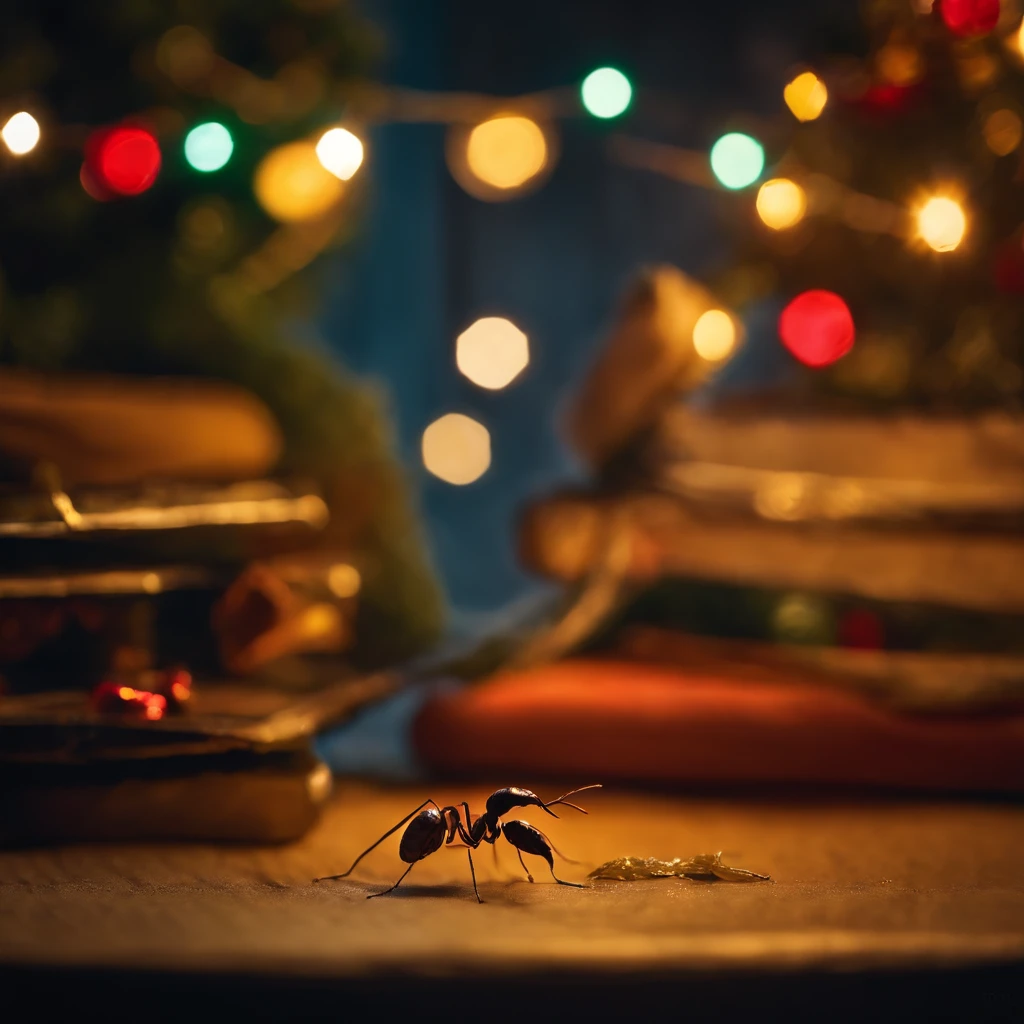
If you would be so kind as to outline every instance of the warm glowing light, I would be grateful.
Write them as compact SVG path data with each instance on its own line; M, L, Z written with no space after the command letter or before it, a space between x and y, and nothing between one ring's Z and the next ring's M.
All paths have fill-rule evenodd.
M491 464L491 447L490 434L484 426L470 417L455 412L443 416L429 425L424 432L422 439L422 456L424 465L431 474L453 485L467 485L480 478Z
M322 216L340 200L345 186L336 176L325 169L318 158L315 145L307 141L296 141L278 147L265 156L257 168L254 179L254 192L259 203L270 216L282 222L298 222Z
M470 172L486 184L501 190L509 190L521 187L537 176L546 166L548 156L547 145L543 131L532 119L516 115L503 115L488 120L475 127L469 135L466 151L466 158Z
M855 338L855 326L849 308L839 295L825 290L810 290L799 295L786 306L779 318L779 334L785 346L795 357L806 365L817 368L831 364L847 353L853 346Z
M581 89L581 96L584 107L593 116L604 119L614 118L624 113L629 106L632 98L632 87L627 77L619 70L609 67L603 67L593 71L584 79Z
M32 115L24 110L13 115L5 124L0 134L6 146L13 155L20 156L27 154L37 145L40 137L40 128L38 123Z
M784 641L792 643L819 643L823 641L830 630L831 622L827 609L820 599L808 595L792 594L785 596L774 609L773 623L777 636Z
M118 696L124 701L135 700L136 692L133 688L127 686L123 686L118 689Z
M1024 20L1023 18L1021 24L1014 36L1017 48L1022 57L1024 57Z
M364 148L360 139L350 131L340 127L328 130L320 138L316 146L316 154L323 167L340 180L346 181L352 178L363 162Z
M708 361L719 361L725 358L733 351L736 341L736 326L731 316L723 310L711 309L703 313L695 323L692 336L694 348L699 356Z
M953 34L963 37L969 37L987 34L995 28L999 20L1001 0L940 0L940 14L946 25Z
M961 242L966 232L966 217L961 205L949 197L935 196L928 200L917 212L917 226L920 237L936 252L947 252L955 250Z
M354 566L344 563L339 563L331 566L328 572L328 587L335 596L342 599L351 597L358 593L361 587L361 575Z
M529 364L529 349L527 336L509 320L498 317L486 317L477 320L456 339L456 364L461 373L478 386L492 390L502 389L512 382Z
M828 98L828 92L824 83L813 72L807 71L795 77L784 89L784 102L796 118L801 121L810 121L820 116L826 105Z
M924 70L924 61L919 51L911 46L894 43L889 43L880 50L875 61L879 74L888 83L902 87L912 85L922 77Z
M156 139L151 132L139 127L121 126L94 132L86 142L86 162L95 184L101 191L128 196L137 195L147 190L154 184L162 163L161 153Z
M1005 156L1013 152L1020 145L1022 138L1022 121L1019 115L1012 110L1004 108L992 112L985 120L983 130L985 141L991 151L999 156Z
M776 230L781 230L794 226L802 219L806 211L806 197L803 189L790 179L779 178L765 182L759 190L756 202L756 209L762 221L769 227Z
M229 131L225 126L217 122L206 122L196 126L186 135L184 143L184 152L186 160L195 170L202 172L211 172L219 170L226 165L232 155L234 144Z
M190 699L191 693L190 688L180 682L176 682L172 684L171 689L172 694L177 701L184 702Z
M746 187L754 183L762 173L765 158L762 146L753 137L740 133L730 133L721 137L711 149L710 160L713 174L724 187L735 190Z

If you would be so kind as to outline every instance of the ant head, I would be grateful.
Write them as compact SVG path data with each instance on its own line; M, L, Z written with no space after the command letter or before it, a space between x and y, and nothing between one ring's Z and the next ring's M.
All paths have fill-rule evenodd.
M509 787L495 791L486 801L486 814L495 821L506 814L514 807L537 806L543 809L553 817L557 817L539 797L531 791L517 787Z

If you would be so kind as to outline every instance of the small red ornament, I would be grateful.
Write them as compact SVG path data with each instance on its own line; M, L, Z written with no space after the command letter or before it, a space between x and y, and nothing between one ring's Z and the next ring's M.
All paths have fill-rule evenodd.
M859 99L858 103L862 110L874 114L893 114L902 110L907 106L913 91L911 87L888 83L878 83L870 86Z
M781 339L788 350L805 365L816 368L824 367L838 360L852 348L855 338L854 322L848 307L841 297L832 292L824 290L810 290L799 295L790 302L780 315L778 328Z
M132 196L142 193L152 186L160 169L162 160L159 145L152 133L140 127L120 126L95 131L86 142L85 163L81 177L83 187L95 198L105 198L107 194Z
M857 608L848 611L839 619L838 634L840 645L849 648L875 650L882 649L884 642L884 631L882 621L876 613L867 609Z
M163 695L138 689L112 681L103 681L96 686L91 695L92 706L97 712L105 714L116 714L142 718L152 721L161 720L167 709L167 700Z
M941 0L940 13L945 24L952 33L961 37L968 37L984 35L992 31L998 23L1000 15L1000 0Z

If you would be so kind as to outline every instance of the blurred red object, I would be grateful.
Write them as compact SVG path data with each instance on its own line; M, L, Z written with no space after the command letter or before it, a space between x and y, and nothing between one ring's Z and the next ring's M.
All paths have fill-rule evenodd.
M962 37L984 35L992 31L999 22L1001 0L941 0L940 13L945 24L953 34Z
M879 650L884 646L884 628L881 618L870 609L854 608L842 615L838 624L839 642L844 647L860 649Z
M176 667L162 674L162 678L156 692L164 697L170 710L182 710L192 697L193 678L190 672L182 667Z
M164 717L168 702L162 694L138 689L112 681L104 681L97 685L92 692L91 702L95 711L105 714L121 714L139 717L152 721L157 721Z
M503 675L457 692L435 696L422 710L414 726L415 749L430 767L448 773L498 778L577 777L685 784L806 784L959 792L1024 793L1024 713L977 715L900 714L846 691L811 685L750 682L624 661L574 660Z

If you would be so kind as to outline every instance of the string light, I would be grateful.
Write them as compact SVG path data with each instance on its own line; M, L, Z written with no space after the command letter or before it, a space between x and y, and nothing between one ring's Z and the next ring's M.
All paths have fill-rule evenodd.
M1013 152L1020 144L1024 132L1020 116L1012 110L1005 108L992 112L986 119L983 128L983 134L988 148L998 156L1006 156Z
M786 306L779 318L779 334L785 346L799 361L811 367L820 368L835 362L852 349L855 338L855 326L849 308L840 296L827 290L810 290L799 295Z
M966 216L960 204L954 199L944 196L933 196L918 211L916 217L918 233L928 246L938 252L947 252L955 250L960 244L966 232Z
M717 140L711 150L710 159L712 171L720 183L725 187L732 190L742 189L754 183L761 174L764 167L764 152L762 146L754 138L742 133L728 133Z
M968 37L988 34L995 28L999 20L1001 0L941 0L940 11L942 19L951 32L957 36Z
M756 202L756 211L765 225L775 230L784 230L797 224L804 216L806 209L806 195L801 187L789 179L781 178L765 182L759 189Z
M340 200L344 192L344 185L337 177L325 169L318 158L315 145L308 141L296 141L276 148L266 155L257 168L254 179L254 192L259 203L270 216L282 222L299 222L322 216Z
M802 122L814 120L820 116L826 105L828 98L828 92L824 83L813 72L807 71L798 75L785 86L783 95L785 103L795 117Z
M353 597L359 592L362 583L360 574L354 566L346 563L336 563L329 568L327 580L328 587L335 596L342 599Z
M364 150L362 142L356 135L344 128L336 127L325 132L320 138L316 146L316 154L322 166L340 180L346 181L352 178L363 162Z
M602 67L591 72L584 80L581 87L581 99L586 110L594 116L603 119L609 119L620 116L628 109L632 99L632 86L627 77L620 71L611 67Z
M38 123L32 115L26 111L22 111L13 115L5 124L0 134L9 151L16 156L25 155L34 149L40 138L40 128Z
M498 317L485 317L477 320L458 337L456 343L456 363L460 372L478 386L491 390L500 390L512 382L529 364L529 349L527 336L509 320Z
M924 63L920 52L912 46L895 43L889 43L879 51L876 61L876 66L881 77L888 83L901 87L907 87L919 81L924 72Z
M140 127L120 126L94 132L86 142L86 165L82 175L82 182L87 191L99 198L106 198L105 193L128 196L138 195L147 190L154 184L162 163L160 148L152 133Z
M723 310L711 309L703 313L695 323L692 335L694 349L700 357L710 362L722 361L733 351L736 341L736 326L731 316Z
M425 468L433 475L446 482L455 485L467 485L479 479L489 468L491 461L491 442L489 432L481 423L463 414L451 413L443 416L429 425L424 432L422 439L422 457Z
M544 133L538 124L528 117L517 115L500 115L483 122L471 130L466 145L465 158L470 174L483 184L501 192L511 193L529 184L545 169L548 161L548 148Z
M186 136L184 142L184 152L186 160L193 169L202 172L214 172L225 166L232 155L234 144L230 133L225 126L217 122L206 122L193 127Z

